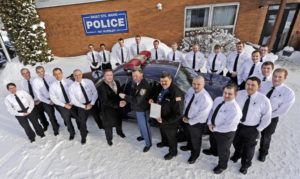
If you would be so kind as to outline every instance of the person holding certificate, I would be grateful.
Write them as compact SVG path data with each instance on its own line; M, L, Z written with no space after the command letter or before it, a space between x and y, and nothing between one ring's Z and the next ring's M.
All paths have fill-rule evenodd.
M160 130L161 134L162 142L158 143L156 147L160 147L169 146L169 153L164 156L164 160L169 160L177 155L177 141L176 137L179 120L181 120L184 106L184 95L177 86L172 83L172 79L171 75L167 72L163 72L160 77L160 81L161 87L157 90L153 96L153 98L149 100L150 105L155 102L161 105L161 117L156 119L160 124Z

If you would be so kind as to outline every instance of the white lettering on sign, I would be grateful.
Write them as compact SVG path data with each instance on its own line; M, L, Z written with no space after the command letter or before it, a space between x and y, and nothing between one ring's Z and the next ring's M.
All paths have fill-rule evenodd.
M120 18L116 19L107 19L106 21L104 20L87 21L86 20L87 29L90 29L92 27L99 29L101 26L104 30L105 28L114 27L118 27L118 26L120 27L125 26L124 19L125 18Z
M86 24L87 24L87 28L90 29L90 27L94 24L90 21L87 21Z
M118 21L116 19L112 19L111 22L111 26L113 27L117 27L118 25Z
M118 20L119 26L125 26L124 21L124 19L123 18L119 18Z

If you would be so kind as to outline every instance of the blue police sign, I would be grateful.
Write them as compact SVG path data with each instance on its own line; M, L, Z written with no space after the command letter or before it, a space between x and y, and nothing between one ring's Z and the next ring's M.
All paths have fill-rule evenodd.
M128 28L127 13L126 11L117 11L115 12L111 12L92 14L88 14L82 15L82 18L85 30L86 35L110 34L115 33L124 33L128 32Z

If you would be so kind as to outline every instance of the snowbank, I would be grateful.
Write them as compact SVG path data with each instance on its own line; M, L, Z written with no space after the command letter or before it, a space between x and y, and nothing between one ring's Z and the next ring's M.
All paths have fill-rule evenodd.
M300 66L300 51L291 51L292 54L289 56L285 56L284 57L283 52L286 48L285 49L277 53L278 55L281 60L285 60L290 62L294 64L295 65Z

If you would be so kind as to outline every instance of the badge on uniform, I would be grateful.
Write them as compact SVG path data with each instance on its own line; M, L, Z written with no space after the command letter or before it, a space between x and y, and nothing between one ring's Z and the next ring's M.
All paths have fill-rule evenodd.
M142 96L146 94L146 89L141 89L140 92L140 96Z
M181 101L181 97L176 97L176 101Z

